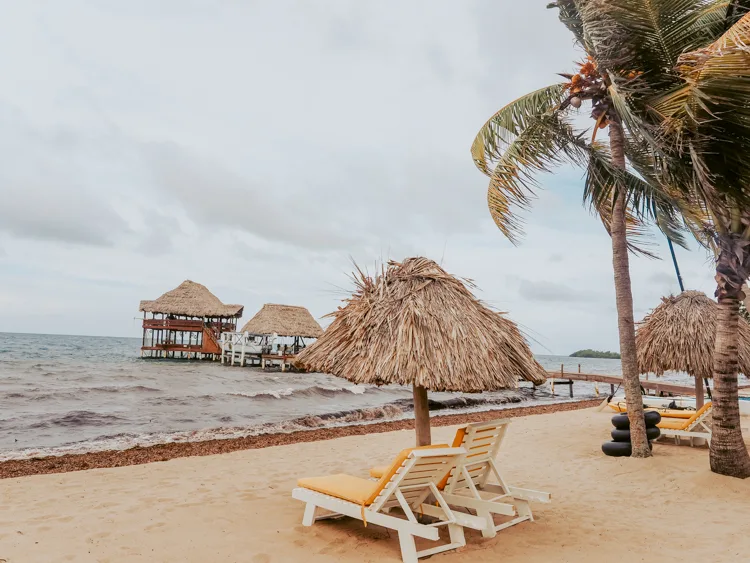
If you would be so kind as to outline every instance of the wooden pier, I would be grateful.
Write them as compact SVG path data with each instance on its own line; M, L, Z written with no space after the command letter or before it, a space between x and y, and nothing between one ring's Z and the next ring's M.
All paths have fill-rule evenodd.
M614 394L616 390L614 386L621 386L623 382L622 376L601 374L589 374L580 372L580 365L578 372L566 372L561 365L560 371L547 371L548 377L553 395L555 394L554 388L560 385L569 386L569 391L570 397L573 397L573 385L574 381L583 381L610 384L610 394ZM695 387L653 380L648 380L640 379L641 388L646 391L653 391L655 395L663 396L686 395L695 396ZM743 384L738 386L739 389L750 389L750 384ZM710 398L710 390L707 386L707 390Z
M272 352L274 340L271 335L262 334L226 332L221 335L220 347L221 351L221 363L225 365L245 367L249 366L253 367L257 366L264 369L268 366L280 366L282 373L292 369L294 360L296 356L296 351L293 347L279 346L276 352Z

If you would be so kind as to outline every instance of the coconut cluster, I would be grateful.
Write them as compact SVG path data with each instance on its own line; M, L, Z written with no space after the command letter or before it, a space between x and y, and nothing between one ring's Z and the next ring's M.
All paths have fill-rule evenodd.
M569 105L575 108L580 108L584 100L590 100L592 104L591 117L596 120L596 128L601 129L605 128L614 115L610 110L613 106L608 94L607 81L599 71L593 58L589 56L582 62L578 63L579 69L576 74L560 74L569 81L562 86L570 94L561 106L561 110ZM625 76L629 81L638 77L640 73L632 71Z

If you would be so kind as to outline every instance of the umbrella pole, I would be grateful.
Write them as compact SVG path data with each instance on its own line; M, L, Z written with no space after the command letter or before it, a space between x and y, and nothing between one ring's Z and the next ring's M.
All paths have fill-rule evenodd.
M696 410L700 409L704 404L704 393L703 378L696 375L695 380L696 406Z
M413 398L417 447L431 445L431 436L430 427L429 408L426 388L414 385L413 388Z

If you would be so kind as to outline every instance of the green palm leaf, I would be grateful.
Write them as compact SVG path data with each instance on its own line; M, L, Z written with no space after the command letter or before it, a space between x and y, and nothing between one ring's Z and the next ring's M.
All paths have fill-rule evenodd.
M534 91L511 102L498 111L486 122L477 135L471 147L472 156L476 166L485 174L490 175L496 161L500 159L510 143L538 117L554 112L565 98L563 84L555 84Z

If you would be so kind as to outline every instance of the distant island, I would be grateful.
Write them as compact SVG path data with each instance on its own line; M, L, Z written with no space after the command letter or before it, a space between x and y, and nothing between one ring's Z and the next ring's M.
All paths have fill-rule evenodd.
M569 357L590 358L620 359L621 357L619 353L606 351L600 351L589 349L585 349L574 352Z

